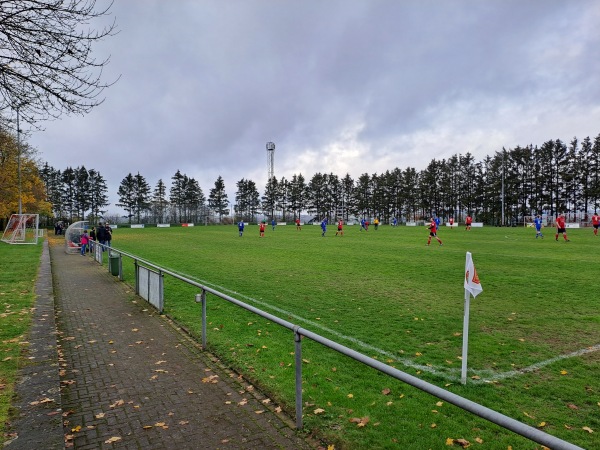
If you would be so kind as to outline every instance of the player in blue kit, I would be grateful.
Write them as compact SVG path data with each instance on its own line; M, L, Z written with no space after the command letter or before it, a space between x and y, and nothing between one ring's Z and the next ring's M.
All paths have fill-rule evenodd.
M327 230L327 220L325 217L321 223L322 233L322 237L324 237Z
M543 238L544 237L542 233L541 234L542 223L542 219L539 215L534 219L534 223L536 230L536 239L539 237Z
M239 236L242 237L244 229L245 224L244 224L243 220L238 223Z

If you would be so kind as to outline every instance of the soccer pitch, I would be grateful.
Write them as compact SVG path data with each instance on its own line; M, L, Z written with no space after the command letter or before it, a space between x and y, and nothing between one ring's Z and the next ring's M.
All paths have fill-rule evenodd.
M533 228L442 228L438 234L445 244L426 246L428 232L425 227L381 227L360 232L358 226L346 226L344 236L335 236L335 226L331 226L323 238L319 226L305 225L300 232L289 226L268 227L264 238L259 238L258 226L247 226L242 238L234 226L128 229L115 229L113 246L181 274L358 351L584 448L600 447L600 387L597 381L600 365L600 304L596 290L597 268L596 249L600 242L590 229L569 230L570 242L554 241L554 229L544 229L544 239L536 239ZM352 361L305 339L303 346L305 427L339 448L394 448L409 444L414 448L446 448L446 440L462 438L487 448L540 448L535 444L454 407ZM293 336L286 330L209 295L208 310L210 349L288 410L293 412ZM165 277L165 312L193 333L200 334L199 307L194 301L195 289ZM471 301L467 387L460 385L465 252L471 252L484 292ZM126 282L132 280L132 265L124 260Z

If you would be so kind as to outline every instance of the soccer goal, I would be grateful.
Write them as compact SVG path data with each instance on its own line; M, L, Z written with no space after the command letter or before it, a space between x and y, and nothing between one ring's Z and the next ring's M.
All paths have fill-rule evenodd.
M2 236L1 241L11 244L37 244L38 238L40 236L39 229L39 214L13 214L10 219L6 227Z

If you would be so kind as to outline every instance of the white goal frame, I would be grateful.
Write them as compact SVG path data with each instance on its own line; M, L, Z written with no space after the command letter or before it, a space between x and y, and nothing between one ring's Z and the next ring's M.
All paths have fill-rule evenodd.
M12 214L2 236L1 241L10 244L37 244L39 235L39 214Z

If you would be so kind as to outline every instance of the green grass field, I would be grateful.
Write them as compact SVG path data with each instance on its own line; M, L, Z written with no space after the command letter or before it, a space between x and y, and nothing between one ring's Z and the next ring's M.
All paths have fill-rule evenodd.
M596 290L598 274L597 251L600 241L589 229L568 230L571 242L554 241L553 229L545 229L545 239L535 239L533 229L483 227L470 230L443 228L439 234L445 246L425 246L428 232L424 227L382 227L359 233L359 226L345 227L345 237L335 237L335 226L322 238L318 226L304 226L300 232L293 226L280 226L259 239L257 226L249 226L240 239L235 226L218 227L119 229L114 231L113 246L215 288L259 308L530 425L585 448L600 448L600 304ZM304 421L306 429L339 448L446 448L446 439L464 439L481 448L538 448L542 447L353 361L304 338ZM208 296L209 348L290 412L294 411L294 350L292 333L215 297ZM165 277L165 312L198 336L200 332L200 307L193 299L198 290ZM471 301L469 348L469 382L463 387L460 381L464 295L463 282L466 250L471 252L484 292ZM126 281L133 282L133 263L124 259Z
M10 245L0 242L0 443L5 442L5 423L14 392L14 386L23 353L27 346L27 335L31 326L32 308L35 301L35 281L39 267L39 262L42 249L42 245Z

